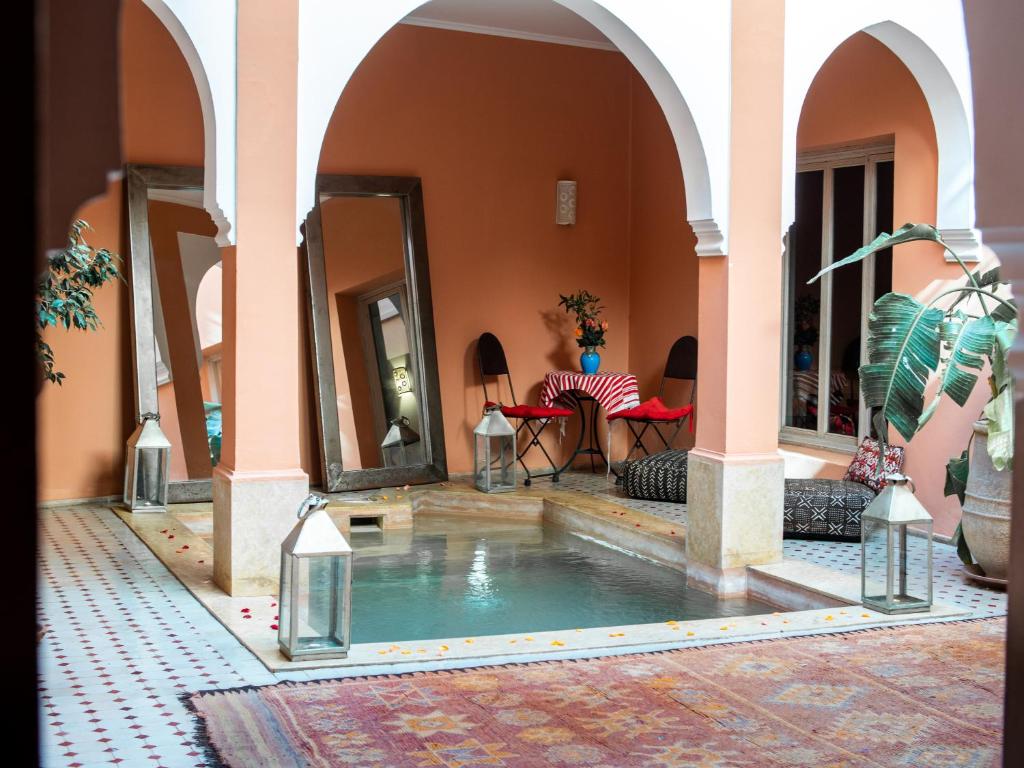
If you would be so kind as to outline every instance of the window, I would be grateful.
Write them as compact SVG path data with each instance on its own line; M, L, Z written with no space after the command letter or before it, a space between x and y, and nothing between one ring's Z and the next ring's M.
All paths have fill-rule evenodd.
M858 264L841 268L808 285L808 281L824 267L851 254L882 231L892 231L893 177L892 144L801 154L797 164L795 220L786 239L783 294L784 324L781 440L829 448L854 450L859 439L871 433L870 416L860 396L858 369L865 352L868 316L875 300L892 289L891 251L879 252Z

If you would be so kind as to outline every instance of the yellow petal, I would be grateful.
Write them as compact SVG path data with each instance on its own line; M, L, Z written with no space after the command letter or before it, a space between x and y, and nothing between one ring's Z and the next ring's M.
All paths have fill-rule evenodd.
M696 633L692 631L688 631L687 634L687 636L694 636L695 634Z
M472 638L468 638L463 641L467 644L471 644L474 643L474 639Z
M551 643L552 646L565 646L564 642L557 640L553 640Z
M446 645L441 645L440 648L441 651L448 651L449 649L450 648Z

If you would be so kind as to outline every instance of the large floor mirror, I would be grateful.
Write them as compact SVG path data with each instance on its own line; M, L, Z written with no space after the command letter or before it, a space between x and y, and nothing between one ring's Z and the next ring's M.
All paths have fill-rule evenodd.
M220 386L221 322L221 266L215 226L203 206L203 169L190 167L128 165L126 172L126 198L127 206L136 418L152 412L159 415L161 429L171 444L168 502L210 501L212 471L220 456L221 425Z
M305 229L313 366L317 389L317 414L325 490L336 491L433 482L447 478L421 185L419 178L333 175L317 177L317 204L307 219Z

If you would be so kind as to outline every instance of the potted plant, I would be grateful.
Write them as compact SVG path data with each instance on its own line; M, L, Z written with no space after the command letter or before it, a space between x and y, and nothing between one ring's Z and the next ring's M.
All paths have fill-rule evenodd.
M997 296L1006 286L997 269L971 271L930 224L907 224L891 234L883 233L867 245L818 273L810 282L833 269L861 261L868 255L906 242L931 241L944 246L966 275L964 285L943 291L926 304L907 294L889 293L877 299L868 321L868 362L860 366L861 387L866 405L875 410L875 426L880 441L885 442L889 423L909 443L933 415L944 395L963 407L973 391L986 360L990 366L988 401L974 430L975 448L971 457L968 447L947 463L946 495L958 495L964 514L954 536L961 559L976 574L975 560L985 576L1003 580L1008 556L1010 467L1013 451L1013 385L1007 358L1019 325L1014 301ZM938 388L926 405L925 390L932 375L938 375Z
M92 228L84 220L76 220L70 229L67 247L49 256L47 269L37 282L35 300L37 324L36 335L36 351L43 379L62 386L65 374L55 369L53 350L43 339L43 331L49 326L62 326L66 329L74 328L85 331L98 329L101 323L92 301L94 291L109 281L122 278L118 268L119 257L106 249L93 249L84 239L83 232Z
M597 351L597 347L604 347L604 335L608 328L608 321L601 320L601 299L587 291L579 291L566 296L558 295L558 306L565 307L566 313L574 312L577 317L577 328L575 328L575 343L584 350L580 357L580 366L585 374L596 374L601 364L601 356Z
M595 374L600 366L600 357L595 348L605 346L604 336L608 328L608 321L600 319L600 312L604 307L600 305L600 298L583 289L576 293L568 295L560 295L559 306L564 307L567 313L575 313L576 319L575 339L578 346L585 349L580 358L581 368L585 374Z

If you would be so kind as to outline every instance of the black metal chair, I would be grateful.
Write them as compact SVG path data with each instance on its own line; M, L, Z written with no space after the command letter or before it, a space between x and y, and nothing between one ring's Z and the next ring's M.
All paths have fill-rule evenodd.
M519 422L517 428L517 459L526 474L524 485L530 486L533 478L550 476L553 482L559 481L559 469L539 438L552 419L572 416L575 411L565 408L521 405L517 402L508 365L502 345L494 334L485 331L479 338L477 344L477 354L484 391L485 407L494 405L487 392L487 378L506 376L512 406L501 404L501 412L508 418L516 418ZM533 446L539 447L552 469L549 473L533 474L523 459Z
M657 396L635 407L609 416L609 420L620 419L625 421L631 433L633 442L626 456L626 462L638 451L650 455L643 441L644 436L653 428L666 450L670 450L684 424L689 421L692 430L694 408L693 404L697 383L697 358L698 346L697 339L691 336L678 338L670 350ZM678 408L668 408L663 401L666 382L670 379L691 382L688 405ZM661 427L675 424L675 429L667 439Z

